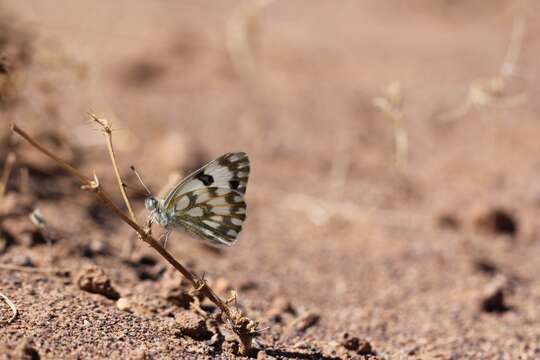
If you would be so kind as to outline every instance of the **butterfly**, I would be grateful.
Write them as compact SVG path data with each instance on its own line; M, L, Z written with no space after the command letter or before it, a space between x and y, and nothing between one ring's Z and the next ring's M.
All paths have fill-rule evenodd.
M182 229L206 241L211 245L218 246L225 245L230 246L236 241L246 217L246 204L244 199L250 170L250 163L247 154L243 152L225 153L189 175L170 190L163 200L152 196L145 199L145 207L149 210L151 221L156 222L168 231L166 236L174 229Z

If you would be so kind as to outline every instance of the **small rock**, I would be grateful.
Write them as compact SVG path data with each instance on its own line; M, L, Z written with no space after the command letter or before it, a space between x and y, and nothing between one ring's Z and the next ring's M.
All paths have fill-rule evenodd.
M314 326L318 323L320 319L320 315L317 314L313 312L307 312L300 317L293 323L294 327L295 330L299 332L303 332L310 328Z
M481 307L483 311L491 313L503 313L509 310L509 307L505 304L504 293L503 289L496 289L493 293L489 294L482 300Z
M123 298L118 299L116 303L117 308L122 311L124 311L131 312L132 308L132 304L130 300L127 298L121 297Z
M367 341L362 339L361 341L360 339L360 343L356 352L361 355L376 355L373 350L371 344Z
M355 351L359 348L360 342L359 338L357 337L350 337L348 333L345 333L343 336L342 345L348 350Z
M478 231L486 233L505 235L516 237L518 230L518 223L513 213L502 208L492 208L494 209L481 210L475 219L475 226Z
M360 339L357 337L351 337L348 333L344 333L342 341L342 345L348 350L353 351L361 355L375 355L372 348L370 343L364 339Z
M28 343L24 343L16 349L16 354L13 355L15 355L17 359L24 360L39 360L40 356L37 350L34 348Z
M507 286L507 282L505 278L502 277L497 279L491 284L487 286L483 296L480 303L481 310L485 312L492 313L503 313L511 310L511 307L506 304L505 299L505 292Z
M182 335L188 336L196 340L208 340L212 337L212 333L207 328L205 320L201 318L194 313L190 311L185 310L175 314L175 319L179 326L179 330Z
M77 278L77 283L80 289L93 293L100 294L112 300L117 300L120 298L120 294L112 287L110 280L102 269L96 267L92 267L82 271Z

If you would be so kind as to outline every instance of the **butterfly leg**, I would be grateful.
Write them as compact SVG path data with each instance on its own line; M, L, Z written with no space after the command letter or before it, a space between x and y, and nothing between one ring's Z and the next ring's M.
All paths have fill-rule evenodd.
M172 231L173 230L168 230L162 234L161 235L159 241L164 249L165 247L166 249L166 245L169 237Z

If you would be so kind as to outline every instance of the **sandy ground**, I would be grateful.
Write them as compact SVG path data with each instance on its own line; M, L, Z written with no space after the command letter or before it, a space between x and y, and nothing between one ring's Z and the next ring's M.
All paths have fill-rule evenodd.
M0 359L107 359L238 358L238 342L228 327L213 320L218 311L206 298L196 302L187 283L154 251L140 242L128 260L125 254L134 232L49 160L9 133L9 122L15 122L90 177L94 171L118 204L122 204L101 132L86 119L89 110L112 121L119 165L140 219L145 219L144 192L128 169L133 163L156 193L179 171L182 175L228 151L246 151L251 159L251 173L247 192L248 218L238 243L222 251L213 250L184 234L175 233L166 246L182 263L207 280L224 299L237 291L236 307L260 325L253 356L262 359L540 359L540 221L540 141L537 60L540 53L540 4L533 1L293 1L275 1L263 8L243 7L237 1L154 1L78 2L5 1L0 11L0 156L2 163L11 149L17 153L17 162L9 181L0 226L0 291L18 307L18 317L0 324ZM497 80L510 44L522 45L513 76ZM48 223L42 230L31 223L28 214L38 207ZM398 126L372 102L392 106L391 110ZM408 140L396 159L395 134ZM0 302L0 319L9 320L11 313L8 304ZM469 97L477 102L467 111L458 111ZM398 81L393 97L384 93L389 83ZM524 23L523 41L510 39ZM99 282L96 294L81 283ZM242 27L250 47L242 46ZM61 270L51 273L42 270L51 267Z

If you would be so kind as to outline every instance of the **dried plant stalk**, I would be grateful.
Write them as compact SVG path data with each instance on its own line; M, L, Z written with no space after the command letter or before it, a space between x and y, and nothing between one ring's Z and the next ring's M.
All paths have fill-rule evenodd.
M137 218L134 212L130 201L125 189L125 184L122 179L120 173L117 163L114 151L112 140L112 128L110 124L106 119L99 118L92 113L88 113L94 122L101 126L107 140L107 146L109 154L113 168L119 187L121 193L125 204L128 210L130 216L134 223L138 223ZM127 246L124 252L124 258L130 259L135 247L135 243L134 238L130 237L127 242Z
M271 4L273 0L251 0L239 6L227 22L227 49L234 65L239 74L247 78L251 78L256 75L257 71L256 50L257 43L259 39L259 22L260 14L265 7Z
M510 108L524 103L527 99L527 95L525 92L514 95L508 95L508 86L511 79L516 75L517 63L522 50L526 29L526 22L524 14L514 16L511 37L504 59L500 67L499 73L495 76L483 79L476 79L470 82L466 98L462 104L437 116L438 120L448 121L465 116L472 108L483 108L490 106L497 108Z
M233 330L240 340L241 344L241 352L246 354L250 351L253 338L257 335L257 324L253 321L230 309L226 303L212 290L205 280L192 273L174 258L149 232L145 230L129 217L112 201L110 196L105 192L95 174L93 180L89 179L76 169L55 155L45 148L23 130L13 123L10 130L19 135L37 149L57 162L63 168L72 175L79 179L82 185L82 189L92 192L98 199L138 233L141 239L149 245L155 250L189 281L195 289L205 296L217 306L228 321Z
M0 296L4 301L10 308L12 312L12 316L7 320L0 320L0 324L9 324L13 321L14 321L18 314L18 311L15 305L7 296L2 293L0 293Z
M24 266L20 266L8 264L0 264L0 270L11 271L21 272L34 273L38 273L61 274L65 274L70 272L70 270L69 269L57 268L41 268Z
M398 170L403 170L406 166L408 155L408 135L403 124L404 117L403 106L403 96L399 82L392 82L387 87L382 97L378 97L373 100L373 105L392 121L394 139L395 155L395 165Z

